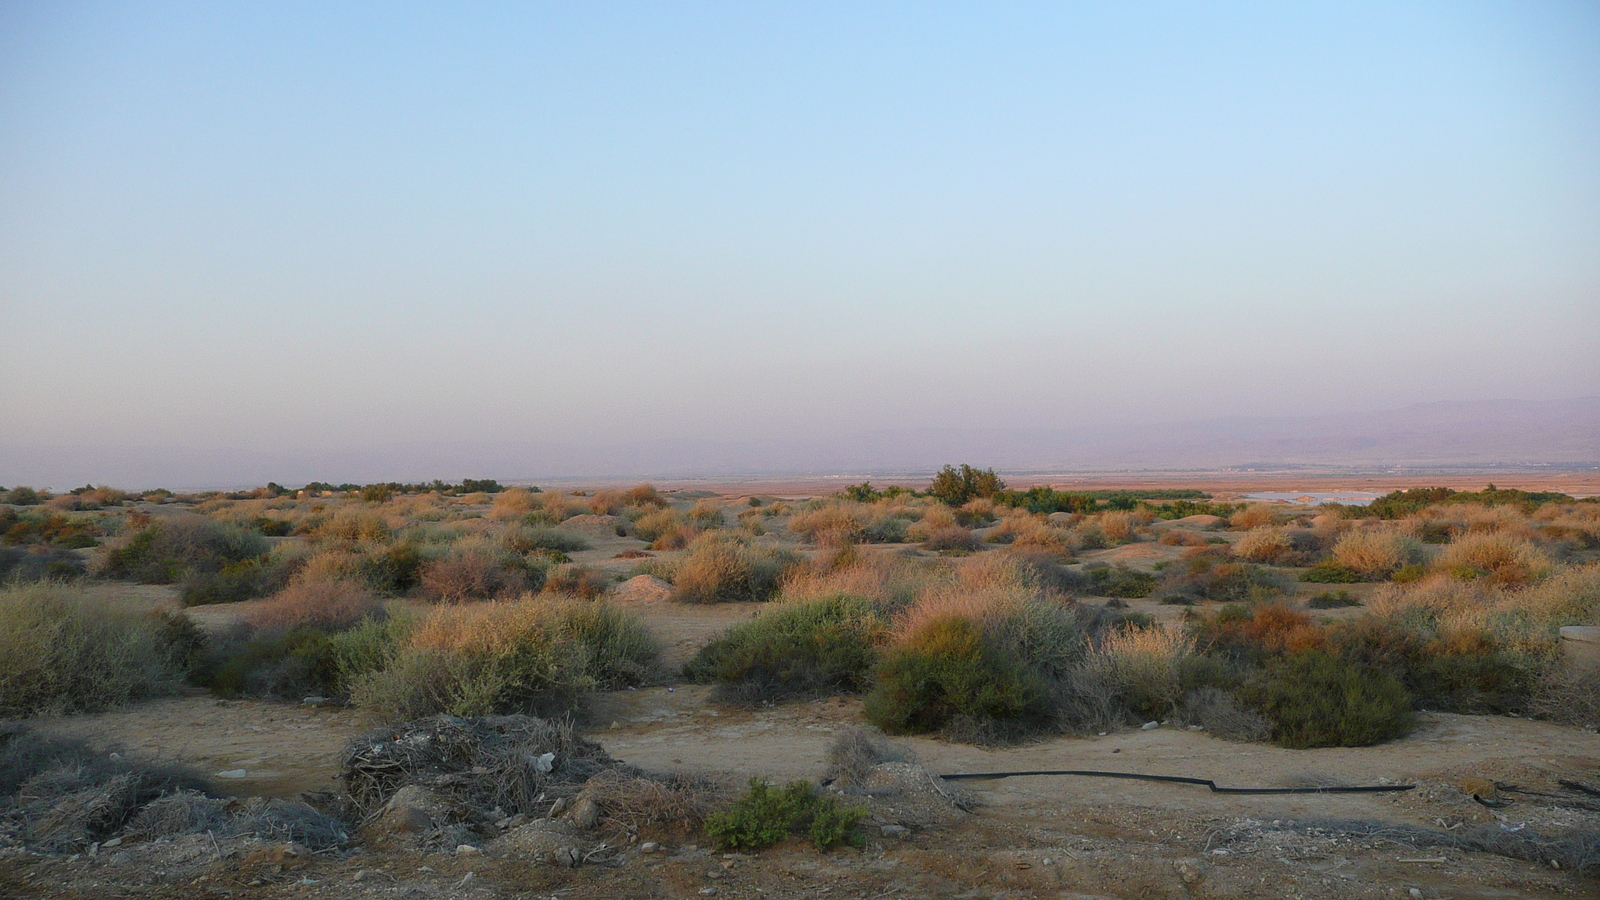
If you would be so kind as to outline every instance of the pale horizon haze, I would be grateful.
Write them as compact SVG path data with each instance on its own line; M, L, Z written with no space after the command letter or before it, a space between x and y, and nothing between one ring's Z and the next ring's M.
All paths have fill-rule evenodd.
M1541 410L1600 394L1600 8L1593 3L1113 4L261 4L26 2L0 4L0 482L164 478L129 459L206 458L210 480L266 478L280 459L336 480L550 474L603 458L628 471L733 467L705 447L768 447L790 467L825 466L831 436L955 429L1069 433L1228 418L1351 417L1428 404L1517 400ZM519 458L506 448L555 447L567 455ZM648 465L615 448L654 446Z

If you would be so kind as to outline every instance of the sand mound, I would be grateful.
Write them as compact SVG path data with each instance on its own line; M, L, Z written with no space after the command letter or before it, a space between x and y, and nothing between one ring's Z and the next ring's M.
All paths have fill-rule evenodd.
M1198 514L1177 519L1164 523L1155 523L1173 526L1184 526L1194 528L1212 528L1222 524L1225 520L1218 516L1203 514Z
M621 584L614 590L611 599L620 603L653 603L669 599L672 593L672 586L662 579L648 575L639 575Z

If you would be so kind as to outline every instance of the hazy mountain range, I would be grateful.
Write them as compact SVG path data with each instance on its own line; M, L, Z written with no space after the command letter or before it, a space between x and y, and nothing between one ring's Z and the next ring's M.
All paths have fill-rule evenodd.
M273 481L292 486L311 480L366 482L496 477L502 480L683 478L696 476L918 473L962 460L1011 472L1221 469L1226 468L1448 468L1514 466L1600 466L1600 396L1567 400L1438 402L1367 414L1223 418L1117 426L1079 425L1055 428L999 429L924 428L847 433L801 441L642 440L601 446L557 443L490 444L433 442L377 446L357 451L276 451L158 447L0 445L0 485L28 484L60 490L89 482L134 488L241 487Z

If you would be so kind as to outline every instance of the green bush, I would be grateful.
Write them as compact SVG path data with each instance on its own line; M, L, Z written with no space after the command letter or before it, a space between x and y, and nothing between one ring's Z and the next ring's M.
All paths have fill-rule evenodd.
M1035 730L1050 720L1049 681L1035 668L985 632L983 624L952 614L931 617L901 642L888 647L876 671L876 685L864 703L867 720L890 733L921 733L949 728L993 730L1003 732Z
M1206 554L1188 558L1165 569L1157 596L1165 604L1190 604L1201 601L1222 602L1226 603L1265 600L1280 592L1259 567Z
M30 487L18 486L0 494L0 502L17 506L33 506L43 503L44 499L39 492Z
M36 545L28 547L0 547L0 584L45 581L67 581L75 579L85 574L85 567L82 560L68 549Z
M747 702L865 691L870 685L871 675L885 631L885 623L868 602L843 595L816 600L788 602L764 610L756 619L738 624L702 648L685 667L684 676L695 683L717 683L719 699Z
M179 630L169 627L165 617L133 611L114 603L92 599L62 584L42 583L0 588L0 717L22 717L48 713L82 712L109 709L140 698L171 692L181 683L184 662L190 648L178 644Z
M977 497L990 497L1005 490L1005 484L992 469L979 470L965 463L957 469L949 465L944 466L931 482L928 493L952 506L960 506Z
M566 554L589 549L590 545L586 539L569 531L540 525L534 513L527 518L525 527L511 529L507 533L505 539L507 546L520 553L526 554L538 550L548 550Z
M1299 576L1299 581L1307 583L1334 584L1351 584L1365 582L1366 578L1354 570L1328 559L1318 563Z
M1349 658L1314 649L1291 654L1255 672L1238 690L1239 699L1272 722L1272 739L1279 745L1296 749L1338 746L1366 746L1406 735L1415 723L1412 698L1400 681L1382 669L1366 666Z
M226 565L261 556L268 551L267 541L258 531L198 517L184 517L156 521L134 532L109 550L104 558L101 574L110 578L165 584L175 582L191 569L203 572L218 571Z
M868 814L865 806L841 806L835 797L821 794L807 781L792 781L776 791L758 779L752 779L746 794L737 800L731 809L709 815L704 822L706 830L718 847L725 850L758 850L775 844L792 834L806 834L817 848L824 851L843 844L861 847L865 845L865 836L854 826Z
M266 596L282 589L288 584L293 568L287 561L267 555L222 565L221 569L210 572L191 570L184 576L180 589L180 598L186 606L236 602Z
M1309 599L1306 603L1307 608L1319 610L1354 607L1358 607L1362 605L1361 601L1343 589L1319 594Z
M1113 567L1101 563L1088 565L1085 569L1090 578L1090 590L1094 595L1126 599L1134 599L1148 597L1154 590L1157 583L1156 575L1132 569L1125 564L1120 563Z
M527 597L515 602L437 608L407 633L383 669L356 676L350 685L353 700L387 720L400 721L440 714L468 716L509 713L568 714L586 692L635 685L652 678L659 665L659 646L638 617L604 603Z

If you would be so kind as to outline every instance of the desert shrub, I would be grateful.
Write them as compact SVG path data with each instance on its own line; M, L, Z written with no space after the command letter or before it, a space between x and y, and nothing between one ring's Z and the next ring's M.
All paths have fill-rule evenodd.
M850 726L842 730L829 746L826 754L827 782L848 789L862 789L874 768L881 763L914 761L915 755L906 746L887 740L879 730L869 727Z
M0 584L73 580L85 574L86 570L82 560L70 550L42 545L33 545L25 547L0 547Z
M838 596L814 600L785 602L767 608L753 620L737 624L699 650L683 671L689 681L718 684L717 699L745 702L819 696L841 692L862 692L868 688L879 645L886 639L886 624L870 603L856 598Z
M1027 573L1042 589L1064 595L1074 595L1088 592L1092 584L1092 578L1084 572L1071 568L1063 562L1060 554L1030 546L1014 545L1001 553L1000 556L1013 562Z
M854 827L867 813L867 807L842 807L836 798L819 792L807 781L792 781L776 791L759 779L751 779L747 793L738 799L728 811L710 814L705 820L706 830L718 847L727 850L757 850L773 845L793 834L805 834L819 850L827 850L840 845L865 846L865 836Z
M404 640L385 669L356 677L351 689L354 702L387 719L403 720L441 713L464 716L514 712L569 711L584 691L602 688L611 689L642 683L658 666L659 648L649 630L634 616L603 603L525 597L515 602L441 607L419 622Z
M1445 547L1434 563L1435 569L1465 579L1483 577L1495 584L1513 586L1526 584L1543 577L1551 571L1552 563L1548 556L1529 541L1491 533L1463 535Z
M216 571L228 564L262 556L269 547L258 531L194 516L167 518L153 522L109 544L101 562L100 573L106 577L149 583L173 583L189 570Z
M42 583L0 588L0 716L24 717L41 714L105 710L142 698L171 692L181 681L187 648L174 644L178 631L169 627L162 616L128 610L113 603L88 597L60 584Z
M1306 608L1319 610L1355 607L1362 605L1361 601L1343 589L1338 591L1324 592L1306 600Z
M1272 740L1279 745L1296 749L1337 746L1367 746L1406 735L1414 725L1413 699L1398 680L1386 672L1319 649L1290 654L1264 667L1244 683L1237 694L1242 702L1272 722Z
M954 511L956 522L964 527L973 528L985 526L996 521L996 503L988 497L977 497L957 507Z
M235 602L262 597L284 588L288 583L296 567L294 560L267 554L225 564L219 569L212 571L191 570L183 576L179 590L180 599L187 606Z
M380 600L360 583L344 581L298 581L275 594L245 615L245 621L258 631L281 631L308 625L323 630L340 630L354 626L383 608Z
M226 697L242 695L297 699L310 695L328 696L339 692L338 664L334 645L327 632L311 627L302 626L283 631L275 631L249 640L229 654L211 673L210 686L217 694Z
M1154 590L1157 582L1155 575L1130 568L1124 562L1111 567L1103 563L1093 563L1084 568L1090 579L1090 590L1094 595L1128 599L1148 597Z
M457 603L469 600L512 597L543 584L544 568L530 566L527 560L500 548L481 544L467 545L463 540L444 557L424 563L419 580L420 593L426 599L446 603Z
M1252 503L1234 512L1228 517L1229 525L1234 529L1247 531L1276 524L1279 519L1279 512L1277 507L1267 503Z
M1251 530L1231 546L1233 555L1244 559L1271 564L1280 562L1295 552L1295 548L1288 534L1282 529L1269 526L1263 526Z
M1115 544L1129 543L1137 540L1136 528L1144 522L1143 517L1132 511L1109 511L1098 516L1096 520L1101 532L1110 543Z
M307 536L313 544L372 542L384 543L391 540L393 535L386 518L376 512L346 508L338 510L331 517L312 527Z
M502 540L507 547L518 553L527 554L540 549L568 553L580 552L589 549L590 543L580 535L556 528L524 525L511 527L503 535Z
M404 594L420 585L425 565L425 559L421 548L413 541L402 540L389 544L365 545L357 557L354 574L373 592L388 595Z
M1044 726L1052 716L1049 700L1050 685L1043 675L985 630L983 623L948 612L922 620L915 629L886 649L876 672L876 685L866 700L864 712L869 721L891 733L919 733L951 728L966 730L1034 730Z
M887 555L869 555L843 565L804 565L795 567L786 575L783 588L783 600L818 600L841 595L865 599L881 610L890 613L904 608L929 589L950 579L950 573L943 568L926 565L919 560Z
M2 509L0 513L0 543L12 545L22 544L33 545L43 544L66 549L81 549L97 546L96 537L105 532L95 520L81 516L69 516L58 513L16 513L9 509Z
M782 576L798 560L790 553L717 532L697 536L675 567L673 600L700 603L759 601L768 599L776 593Z
M1339 538L1332 548L1332 561L1343 569L1357 573L1365 580L1383 580L1400 568L1417 560L1419 551L1414 540L1405 534L1395 531L1378 531L1364 530L1349 532Z
M519 487L512 487L495 494L489 515L496 519L515 519L524 517L541 505L539 501L540 495Z
M1157 596L1163 603L1189 604L1200 601L1233 602L1267 600L1280 592L1266 573L1252 565L1232 561L1209 552L1190 555L1164 570Z
M1180 724L1200 726L1214 736L1234 741L1257 742L1271 738L1272 726L1266 718L1242 705L1228 692L1214 686L1204 686L1187 693L1180 704L1176 717Z
M961 506L976 497L991 498L996 494L1005 490L1005 485L992 469L979 470L965 463L958 469L947 464L938 472L928 488L927 493L953 507Z
M1331 559L1327 559L1317 563L1299 576L1300 582L1324 584L1349 584L1360 583L1368 580L1364 575L1340 564Z
M611 576L600 570L585 566L568 563L555 566L547 573L542 592L592 599L605 595L610 589L613 582Z
M1171 712L1182 695L1181 663L1194 651L1193 640L1188 635L1158 625L1150 628L1125 627L1109 633L1091 653L1088 663L1114 691L1114 697L1142 719L1162 717Z
M1325 630L1314 623L1309 615L1275 604L1250 606L1239 604L1230 604L1208 619L1195 623L1193 631L1199 645L1209 654L1257 666L1276 656L1324 646L1327 636Z
M1564 661L1550 667L1537 682L1530 697L1529 711L1542 717L1566 724L1584 727L1600 727L1600 678L1576 665Z
M970 553L981 549L983 543L968 529L958 525L954 525L934 529L922 544L925 550L948 553Z
M0 502L16 506L35 506L44 503L48 495L43 495L33 488L25 486L17 486L0 494Z

